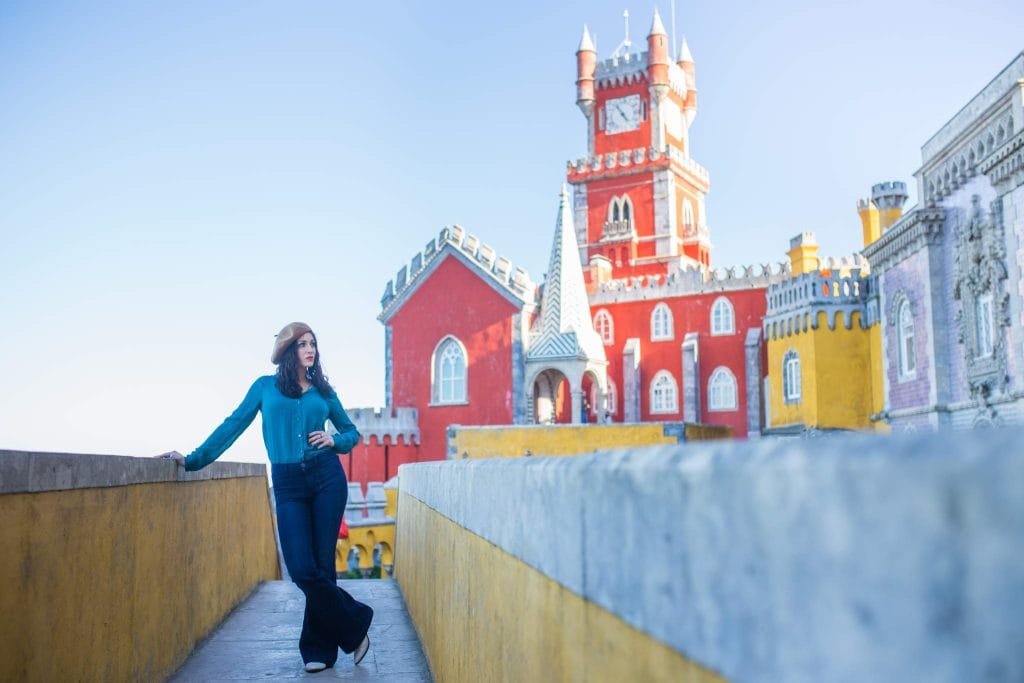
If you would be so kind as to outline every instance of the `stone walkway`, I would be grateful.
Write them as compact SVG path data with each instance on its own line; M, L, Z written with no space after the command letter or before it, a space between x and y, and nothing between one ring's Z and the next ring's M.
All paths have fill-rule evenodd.
M353 665L351 656L340 652L335 667L316 674L306 674L298 648L304 599L298 588L290 582L276 581L263 584L225 620L223 624L196 650L170 680L179 683L198 681L261 681L306 678L311 680L350 679L399 683L432 682L428 666L397 585L393 580L339 580L339 585L359 600L374 608L374 619L369 632L371 643L370 651L358 667Z

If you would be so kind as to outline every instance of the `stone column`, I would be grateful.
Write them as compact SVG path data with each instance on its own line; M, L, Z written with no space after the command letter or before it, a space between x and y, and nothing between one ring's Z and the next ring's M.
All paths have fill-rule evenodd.
M686 334L681 348L682 354L682 377L683 421L689 423L699 423L701 414L700 403L700 389L698 333L692 332Z
M640 342L638 338L628 338L625 344L623 352L623 419L625 423L639 422L641 417L641 406L640 393L641 389L640 354Z
M760 388L761 366L761 333L760 328L752 328L747 331L745 342L745 385L748 438L759 437L761 428L761 403Z
M572 424L582 424L582 406L583 392L581 387L571 390L571 420Z

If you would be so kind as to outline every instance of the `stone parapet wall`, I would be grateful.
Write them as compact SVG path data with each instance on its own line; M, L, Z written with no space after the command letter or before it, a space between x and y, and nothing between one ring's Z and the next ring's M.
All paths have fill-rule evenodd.
M641 423L490 426L468 426L452 425L447 431L447 459L469 459L503 457L580 455L615 448L669 444L681 442L732 438L732 431L729 427L678 422Z
M259 582L279 578L278 562L265 467L261 464L215 463L198 472L184 473L173 461L114 456L0 451L0 619L0 680L93 680L97 681L164 680L192 650Z
M617 451L582 457L470 460L402 466L396 574L436 676L443 680L471 680L472 673L493 675L481 680L615 680L668 680L821 681L1016 681L1024 679L1024 544L1024 430L983 431L885 437L858 435L816 439L686 444ZM645 668L642 673L616 670L621 659Z

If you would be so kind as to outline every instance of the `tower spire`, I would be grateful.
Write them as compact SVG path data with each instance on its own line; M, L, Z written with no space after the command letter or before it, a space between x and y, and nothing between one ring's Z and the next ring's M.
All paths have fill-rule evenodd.
M656 7L655 9L651 29L649 35L667 35L667 32Z
M682 38L677 60L678 64L692 64L694 60L691 53L686 39L684 34Z
M577 52L596 52L595 46L586 24L583 27L583 32Z

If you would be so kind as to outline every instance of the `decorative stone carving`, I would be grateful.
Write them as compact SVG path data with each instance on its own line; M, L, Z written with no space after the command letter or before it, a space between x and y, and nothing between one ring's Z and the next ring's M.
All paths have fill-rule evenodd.
M970 216L966 223L962 217L955 231L955 264L954 298L961 302L955 321L960 342L965 354L968 385L973 399L984 405L991 396L1006 393L1009 381L1007 363L1005 328L1010 326L1009 296L1004 283L1008 276L1003 225L1001 219L1001 198L992 202L990 215L986 218L978 195L973 195ZM982 330L987 323L978 319L978 305L981 298L991 294L991 351L981 348Z

